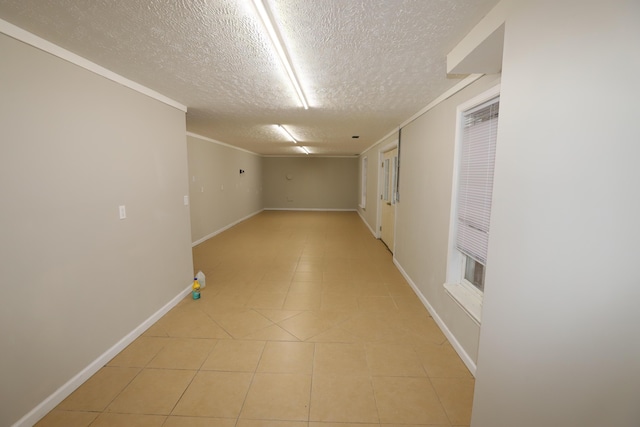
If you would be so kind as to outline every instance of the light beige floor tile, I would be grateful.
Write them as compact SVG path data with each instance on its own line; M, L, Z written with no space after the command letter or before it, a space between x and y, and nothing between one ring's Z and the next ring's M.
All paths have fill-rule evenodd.
M271 341L291 341L295 342L300 340L297 337L284 330L284 329L277 325L271 325L271 326L257 331L248 335L244 336L243 339L248 340Z
M393 298L388 296L363 296L358 298L358 305L360 310L371 311L377 312L384 310L397 310L395 303Z
M313 379L311 401L310 421L379 423L379 418L370 378L366 376L322 375L314 375Z
M364 345L359 343L317 343L316 346L314 362L314 374L359 375L369 375L369 370L367 364L367 359Z
M313 421L309 423L309 427L380 427L380 424L374 423L376 424L348 423L343 423L321 422L313 422ZM412 427L410 426L403 426L406 427ZM383 427L387 427L386 425Z
M313 336L321 333L327 330L333 326L331 322L329 322L315 314L308 311L306 311L298 315L278 323L280 326L301 340L305 340Z
M413 347L409 345L389 344L367 344L366 348L367 360L371 374L375 376L408 376L413 377L426 376L425 372L418 356Z
M167 337L169 336L167 332L161 325L159 322L157 322L154 324L145 331L142 336L147 337Z
M98 417L92 425L91 423L91 427L119 427L123 426L132 427L162 427L167 416L158 415L126 414L102 413Z
M119 406L130 412L154 410L153 405L173 408L163 427L401 427L443 427L456 424L467 425L473 392L473 378L393 262L391 254L378 240L374 239L356 214L319 212L267 212L243 222L193 249L194 271L203 270L207 276L207 286L197 302L188 296L96 375L54 410L39 425L83 427L92 422L126 425L163 419L166 415L148 418L150 414L126 415L113 410ZM147 371L159 371L170 377L175 367L194 376L180 397L176 381L166 381L168 388L149 378ZM286 420L281 417L304 417L304 394L299 390L306 389L306 413L312 420ZM177 396L175 407L161 402L169 396ZM194 371L206 363L211 370ZM83 412L63 411L64 406ZM153 397L153 390L159 390L161 396ZM257 380L250 390L255 371ZM214 348L223 341L216 354Z
M263 341L220 340L216 345L207 358L201 368L203 370L229 371L238 372L254 372L262 354L265 344Z
M282 309L287 294L285 293L268 292L256 291L249 300L246 305L251 308L262 309Z
M422 312L423 311L427 311L425 307L419 299L415 296L400 296L394 295L393 299L397 307L401 310L414 310Z
M324 286L322 282L301 282L293 281L290 286L288 292L291 293L301 293L314 294L320 297L323 290Z
M257 373L253 380L239 418L271 420L280 420L303 421L308 420L311 385L311 375Z
M447 341L445 336L432 318L425 318L420 322L416 322L413 328L407 327L407 331L416 344L442 344Z
M286 310L319 310L321 305L321 292L309 293L293 293L289 292L284 303L283 308Z
M351 281L354 277L354 273L349 270L340 271L342 270L327 270L326 267L323 273L323 282L347 282Z
M449 420L428 378L386 377L373 377L374 390L380 416L380 423L415 424L448 424Z
M256 420L240 419L235 427L308 427L308 422L292 421L284 421L280 420L276 421L268 420Z
M356 284L360 296L375 296L386 297L390 296L387 286L384 282L372 281L362 281Z
M323 263L311 260L307 257L300 261L298 263L296 267L296 274L302 272L318 273L322 273L322 264Z
M315 347L313 343L291 342L267 342L256 372L271 373L283 373L312 374L314 353Z
M441 345L433 344L424 344L416 346L417 353L429 377L434 378L464 378L469 379L473 377L451 345L448 342Z
M228 372L200 371L186 390L173 411L170 415L223 418L237 418L239 414L246 396L253 374L249 373Z
M276 270L274 271L270 271L264 274L261 281L278 281L291 282L294 274L292 270Z
M152 414L165 415L169 414L176 403L193 378L196 372L187 370L149 369L144 369L118 396L107 408L108 412L143 414Z
M35 425L35 427L88 427L95 419L99 414L95 412L66 411L55 409L49 413L38 422Z
M83 384L62 402L56 409L83 411L103 411L111 402L134 378L140 372L140 368L104 367Z
M273 322L269 320L254 310L245 309L243 310L239 310L229 313L222 313L217 317L215 317L216 321L232 336L237 339L239 339L247 335L273 325Z
M259 309L254 310L272 322L277 323L300 314L303 311L299 310L279 310Z
M474 380L469 379L432 378L431 381L452 425L469 425L471 418L471 412L473 400Z
M317 269L313 271L296 271L294 275L292 280L296 282L322 282L323 278L323 274L322 270Z
M110 361L108 362L107 366L130 367L145 367L162 349L167 342L167 338L141 336L134 341Z
M290 281L260 281L257 285L255 290L261 292L287 293L289 291L291 283Z
M163 427L234 427L236 424L236 418L212 418L196 417L174 416L169 416L166 421Z
M384 281L390 296L406 297L408 298L410 297L418 299L410 285L405 282L392 282Z
M217 341L212 339L188 338L168 338L166 342L165 346L147 366L149 368L179 369L196 370L200 368Z
M449 427L452 425L448 424L431 424L427 425L423 424L396 424L394 423L388 424L384 423L386 424L380 424L381 427ZM469 427L467 426L453 426L456 427Z
M338 326L334 326L326 331L312 337L307 340L307 342L324 343L352 343L364 342L363 340Z
M321 310L342 311L355 311L359 309L357 296L345 294L335 290L333 291L327 291L323 293L321 303Z
M171 337L206 338L229 338L228 334L206 314L195 307L182 306L180 310L176 311L172 311L160 320L161 325ZM198 301L194 301L192 305L198 303Z
M360 339L370 342L380 341L386 338L397 336L398 331L383 318L380 318L379 313L373 312L362 312L361 314L354 316L343 323L340 326L344 329Z

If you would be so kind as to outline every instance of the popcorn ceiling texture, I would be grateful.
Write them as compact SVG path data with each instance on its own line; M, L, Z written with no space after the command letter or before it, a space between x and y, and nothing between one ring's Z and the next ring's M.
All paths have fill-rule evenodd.
M187 127L190 131L261 154L296 155L301 153L270 124L282 123L313 153L321 155L352 155L364 151L460 80L446 77L446 55L498 1L490 0L269 0L268 4L276 19L311 107L308 111L302 109L250 0L91 0L1 0L0 18L12 23L117 73L188 106Z

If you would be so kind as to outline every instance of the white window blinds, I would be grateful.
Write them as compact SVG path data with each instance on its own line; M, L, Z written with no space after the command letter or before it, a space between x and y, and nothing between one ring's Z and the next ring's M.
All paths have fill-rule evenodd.
M499 98L495 98L464 113L463 118L462 148L458 191L458 217L456 245L460 251L484 265L486 264L493 183L495 153L499 107Z

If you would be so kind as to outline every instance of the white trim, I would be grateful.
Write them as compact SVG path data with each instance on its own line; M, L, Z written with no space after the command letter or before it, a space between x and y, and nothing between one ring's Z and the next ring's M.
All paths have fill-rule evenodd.
M398 269L430 314L466 366L475 378L476 373L476 364L449 329L433 307L422 293L402 267L394 256L393 261Z
M0 32L19 41L23 42L43 51L87 70L138 92L184 112L187 112L187 107L170 98L140 84L126 78L78 55L33 34L4 20L0 19Z
M479 79L485 75L483 74L471 74L463 80L445 92L421 110L400 125L400 128L404 127L418 118L439 104L462 90Z
M367 200L368 180L368 166L369 160L368 156L364 156L359 158L360 178L359 176L360 184L360 202L358 206L362 209L366 209Z
M362 155L384 141L405 126L412 122L432 109L442 102L454 95L484 76L484 74L471 74L438 97L422 109L406 120L398 127L393 129L393 130L363 151L358 155Z
M494 86L480 94L469 100L461 104L457 108L457 112L458 116L464 112L488 101L499 96L500 92L501 84L499 83Z
M500 95L500 84L498 84L469 100L459 105L456 110L456 127L453 170L451 193L451 201L446 272L446 282L444 286L448 295L479 325L481 321L482 296L477 292L472 296L472 290L465 287L463 280L462 264L463 256L456 247L457 197L462 138L462 127L463 113L468 110L484 103Z
M358 210L356 209L345 209L323 208L264 208L264 210L269 211L310 211L333 212L353 212Z
M357 212L361 219L370 231L375 238L379 238L378 237L375 232L371 227L369 224L362 215L363 214L359 211L357 211Z
M458 305L465 311L478 326L481 326L482 304L482 297L479 293L469 289L468 285L460 283L445 283L444 286L446 292L454 301Z
M377 199L376 226L378 231L376 235L377 238L381 239L382 214L383 204L382 196L384 189L383 190L384 182L384 174L380 172L380 166L376 166L378 169L378 182L376 198ZM378 165L382 164L384 161L384 153L398 148L399 140L397 139L379 148L378 149ZM394 240L393 247L389 249L395 254L395 233L397 214L397 210L394 214ZM395 204L396 208L399 204Z
M349 155L317 155L312 152L309 154L287 155L269 154L261 155L261 157L268 158L348 158L355 159L359 158L359 154Z
M262 212L265 209L261 209L248 215L223 227L223 228L217 230L199 239L192 243L192 248L225 231L238 224Z
M207 137L192 132L186 131L186 135L206 141L210 142L223 146L248 153L253 155L260 156L262 156L260 154L241 148Z
M396 127L391 131L383 137L373 144L367 148L359 154L361 156L368 151L371 150L378 145L383 142L390 137L399 132L400 128Z
M104 366L114 357L145 332L150 327L191 292L192 283L188 283L190 284L176 296L115 344L63 385L15 423L11 427L28 427L32 426L57 406L61 402Z

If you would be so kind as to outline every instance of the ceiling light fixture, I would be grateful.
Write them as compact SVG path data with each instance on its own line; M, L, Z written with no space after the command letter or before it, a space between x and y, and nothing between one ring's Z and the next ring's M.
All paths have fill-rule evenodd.
M284 135L288 137L292 141L297 144L298 141L294 138L288 130L282 125L278 124L277 127L281 130Z
M309 155L310 153L306 147L302 146L299 147L304 151L306 155Z
M287 72L289 78L305 110L309 108L309 107L296 74L294 70L288 53L285 49L281 35L274 24L275 22L269 9L263 0L253 0L256 9L278 54Z

